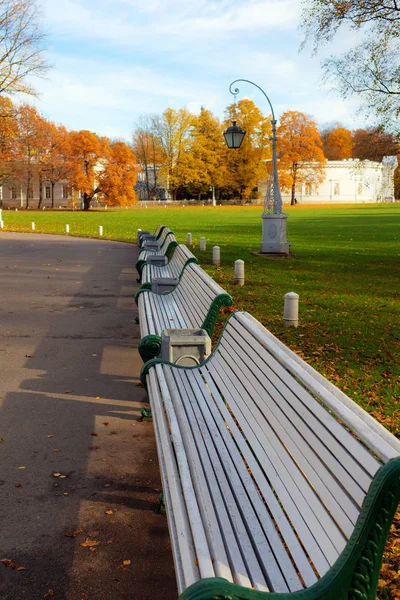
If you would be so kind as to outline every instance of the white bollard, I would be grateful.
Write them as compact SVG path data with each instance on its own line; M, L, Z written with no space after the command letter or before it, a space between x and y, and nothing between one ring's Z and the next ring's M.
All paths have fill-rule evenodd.
M4 222L2 219L0 222L0 229L4 229Z
M218 246L214 246L213 248L213 252L212 259L213 265L219 266L220 264L220 247Z
M65 232L68 233L70 232L70 228L69 224L66 224L65 227Z
M18 208L15 208L15 212L18 212Z
M140 227L138 230L137 228L137 242L139 242L139 235L142 230Z
M297 327L298 325L299 295L295 292L291 292L284 295L284 307L283 322L286 328L292 326Z
M103 226L99 226L98 229L98 234L99 236L103 236Z
M186 245L191 246L192 244L192 235L191 233L187 233L186 240Z
M2 219L2 209L0 209L0 222Z
M32 221L31 226L32 231L36 230L35 229L35 223L33 222Z
M200 251L206 251L206 239L205 237L201 237L199 247Z
M239 259L235 261L234 279L234 283L237 285L243 286L245 282L245 276L244 261Z

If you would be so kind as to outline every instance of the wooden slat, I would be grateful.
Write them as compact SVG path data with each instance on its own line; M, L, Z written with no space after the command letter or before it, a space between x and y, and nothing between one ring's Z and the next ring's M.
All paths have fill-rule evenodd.
M336 414L363 442L373 452L385 462L398 456L400 452L400 442L353 401L334 386L298 357L296 361L290 353L280 347L272 337L265 335L264 331L254 325L254 320L239 313L237 319L241 322L247 322L246 326L253 334L280 362L284 362L287 369L305 385L313 393L317 395L326 406Z

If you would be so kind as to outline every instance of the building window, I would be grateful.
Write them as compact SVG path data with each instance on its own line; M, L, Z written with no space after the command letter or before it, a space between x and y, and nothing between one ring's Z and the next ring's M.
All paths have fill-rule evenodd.
M62 192L62 198L66 199L70 197L70 187L67 185L63 185Z
M45 197L46 199L50 199L51 197L51 190L50 186L46 186L45 189Z
M333 195L336 196L340 195L340 186L339 182L333 182Z
M312 188L311 184L306 184L305 187L305 195L307 196L311 196L312 194Z
M16 199L17 197L17 191L16 187L12 187L10 191L10 196L12 199Z

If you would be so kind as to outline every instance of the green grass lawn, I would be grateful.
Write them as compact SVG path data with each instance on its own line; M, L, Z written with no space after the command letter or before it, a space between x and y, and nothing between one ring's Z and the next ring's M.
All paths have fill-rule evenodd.
M180 242L185 242L187 232L192 232L194 244L192 250L198 256L200 263L234 298L234 307L248 310L282 340L365 408L400 438L400 204L331 207L298 207L284 209L288 214L288 237L297 258L290 260L255 257L250 251L258 251L261 235L260 207L178 207L80 212L25 212L2 211L6 231L30 231L32 219L36 224L37 232L64 234L66 222L70 225L70 235L97 237L98 226L103 225L105 238L134 243L137 228L154 230L159 223L171 226ZM395 598L394 591L400 583L400 556L400 517L398 513L385 560L380 599ZM283 295L291 290L300 294L300 322L298 328L285 329L282 324ZM233 286L233 262L239 258L245 260L246 282L244 287ZM214 244L221 247L221 267L213 267L211 258ZM207 251L200 253L198 246L201 235L207 238ZM384 585L386 579L393 582L389 586Z

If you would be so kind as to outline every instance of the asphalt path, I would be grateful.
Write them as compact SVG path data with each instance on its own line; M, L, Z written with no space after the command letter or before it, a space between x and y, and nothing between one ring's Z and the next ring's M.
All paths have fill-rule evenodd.
M135 265L137 246L114 242L44 235L0 233L0 562L0 600L38 600L44 598L59 600L171 599L177 596L166 518L159 513L158 500L161 486L152 424L140 422L140 412L147 395L138 385L141 363L137 351L139 331L134 295L137 289Z

